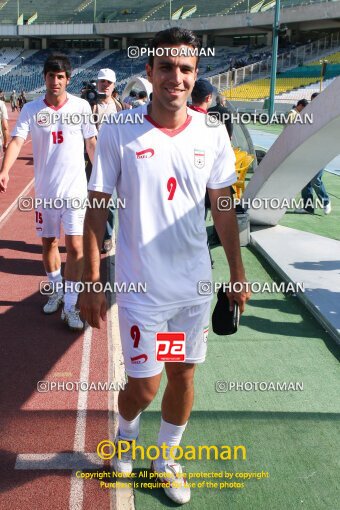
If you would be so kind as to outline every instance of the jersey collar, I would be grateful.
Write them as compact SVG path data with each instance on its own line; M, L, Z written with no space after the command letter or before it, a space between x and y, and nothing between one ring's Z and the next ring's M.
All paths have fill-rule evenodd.
M194 105L190 105L189 108L195 111L206 114L208 113L207 110L204 109L200 107Z
M174 137L180 133L189 125L192 120L192 116L191 116L187 114L187 117L184 123L178 128L174 130L171 130L160 125L153 120L150 115L147 114L143 117L155 127L161 131L166 135L170 137Z
M44 98L44 102L47 106L55 111L57 111L63 107L67 102L69 98L68 99L68 95L67 95L65 100L62 104L57 107L56 107L52 105L47 102L46 98Z

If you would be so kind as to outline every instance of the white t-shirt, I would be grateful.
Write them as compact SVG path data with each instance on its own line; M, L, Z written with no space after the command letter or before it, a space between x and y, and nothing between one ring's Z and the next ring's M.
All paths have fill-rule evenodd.
M145 310L156 307L160 310L203 303L211 299L210 295L200 295L197 289L199 280L211 280L211 268L204 217L205 209L204 202L206 187L216 189L227 187L236 181L234 154L224 126L207 127L204 114L189 110L186 123L174 133L155 126L144 105L135 111L144 114L144 122L133 124L106 124L100 130L93 169L88 189L111 194L116 186L118 198L125 199L125 209L119 207L119 228L116 258L116 282L146 282L147 293L121 293L117 295L117 303L121 306Z
M90 123L91 110L89 104L84 100L67 93L67 99L64 104L57 108L51 106L46 103L43 97L24 105L11 136L17 136L26 139L29 132L31 133L33 150L35 177L35 191L36 197L45 198L61 198L86 197L87 191L87 184L85 171L84 150L84 139L95 136L97 132L95 125Z

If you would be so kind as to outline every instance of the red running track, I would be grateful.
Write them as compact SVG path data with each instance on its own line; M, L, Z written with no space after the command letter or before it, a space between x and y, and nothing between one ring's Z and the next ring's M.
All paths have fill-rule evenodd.
M13 203L33 178L31 142L27 141L11 173L8 191L0 196L0 218L12 205L11 212L0 222L0 263L1 277L0 306L1 310L0 403L1 456L0 463L0 508L57 510L62 509L110 509L110 493L100 489L98 481L87 481L85 485L72 481L72 467L77 468L77 459L85 458L85 466L90 466L86 458L87 453L95 454L97 444L108 437L108 391L58 391L38 392L37 387L38 380L63 383L80 381L81 366L88 382L108 381L108 341L106 329L94 330L88 329L85 334L74 333L68 330L60 319L60 311L50 316L43 315L41 309L47 298L39 294L39 282L45 279L41 256L41 244L35 233L33 212L21 212ZM34 465L24 461L18 464L21 454L56 454L52 462L42 456ZM65 243L61 242L62 259L65 263ZM17 113L10 113L10 125L14 123ZM24 195L34 196L32 189ZM76 450L84 453L75 457ZM90 363L86 371L86 360ZM65 459L66 452L72 454Z

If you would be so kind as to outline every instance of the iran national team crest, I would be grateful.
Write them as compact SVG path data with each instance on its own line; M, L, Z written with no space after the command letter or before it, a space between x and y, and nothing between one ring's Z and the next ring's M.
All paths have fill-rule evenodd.
M205 165L205 152L204 150L194 149L194 163L197 168L203 168Z

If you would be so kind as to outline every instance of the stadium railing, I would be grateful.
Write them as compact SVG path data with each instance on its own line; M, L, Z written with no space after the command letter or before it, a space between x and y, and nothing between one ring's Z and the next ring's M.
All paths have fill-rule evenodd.
M284 52L278 55L278 59L277 68L278 72L301 65L306 59L311 60L317 56L321 57L331 50L340 46L340 33L332 33L330 37L325 37L321 39L293 49L288 52ZM271 71L271 56L269 58L238 69L234 69L208 78L211 83L220 90L232 88L243 83L264 77L269 76Z

